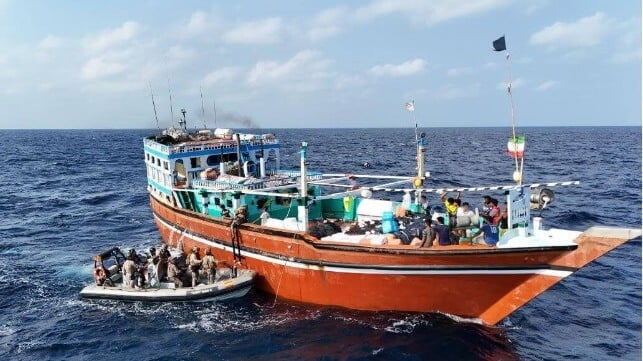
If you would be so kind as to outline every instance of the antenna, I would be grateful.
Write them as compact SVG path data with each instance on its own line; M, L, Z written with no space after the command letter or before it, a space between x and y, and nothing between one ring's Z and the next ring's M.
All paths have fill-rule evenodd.
M165 58L166 73L167 79L168 88L169 98L169 102L171 115L171 119L170 117L172 124L173 124L174 119L172 101L172 95L171 91L169 73L167 63L167 59Z
M217 126L217 121L216 104L214 98L213 100L213 104L214 118L214 123L216 129Z
M203 98L202 88L200 85L200 91L202 110L202 116L204 127L204 129L207 129L205 114Z
M156 123L157 127L160 133L160 128L158 119L157 112L155 104L154 96L152 88L151 82L149 83L150 89L150 95L151 95L154 112Z

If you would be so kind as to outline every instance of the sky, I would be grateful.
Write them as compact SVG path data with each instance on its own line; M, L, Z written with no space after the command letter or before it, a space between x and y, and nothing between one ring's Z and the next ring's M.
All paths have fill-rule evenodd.
M181 109L185 109L189 127L314 128L410 127L416 122L422 127L500 127L512 125L511 107L506 84L511 81L516 126L558 126L641 125L641 2L633 0L606 1L580 0L458 0L288 1L204 1L124 0L98 1L0 0L0 129L162 128L177 124ZM493 52L492 41L504 35L508 52ZM414 113L404 109L409 100L415 103Z

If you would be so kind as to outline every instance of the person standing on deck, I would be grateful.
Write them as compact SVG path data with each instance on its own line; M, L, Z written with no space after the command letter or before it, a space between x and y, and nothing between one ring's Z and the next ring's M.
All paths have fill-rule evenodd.
M199 277L199 271L202 262L199 258L198 251L198 247L194 246L189 256L188 255L187 263L190 269L192 277L192 287L195 287L197 285Z
M123 264L123 285L127 288L132 288L134 285L134 280L136 269L136 264L134 261L133 255L131 253L126 257L126 261Z
M210 248L205 249L205 255L202 261L202 268L206 273L208 281L208 285L214 283L216 276L216 268L217 262L213 256L212 256Z
M448 192L442 193L441 196L441 200L445 207L445 209L449 218L449 229L453 229L456 225L457 219L457 215L458 205L455 200L460 198L460 192L458 191L455 198L450 197L446 198Z
M159 252L159 261L157 267L157 275L159 282L164 282L167 280L166 275L167 277L168 262L171 255L168 249L167 244L163 244Z
M177 267L175 258L170 258L168 263L167 274L167 280L174 283L175 287L179 288L183 286L183 282L181 278L181 272L179 268Z

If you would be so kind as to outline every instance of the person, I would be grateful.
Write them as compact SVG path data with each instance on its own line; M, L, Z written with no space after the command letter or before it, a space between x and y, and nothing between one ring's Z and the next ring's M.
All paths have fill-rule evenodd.
M126 260L123 264L123 285L127 288L133 288L134 284L134 280L136 271L136 264L133 257L131 252L127 255Z
M265 225L270 217L270 215L268 211L267 207L264 207L260 217L261 221L261 225Z
M424 225L425 227L422 234L422 242L420 246L423 247L431 247L433 244L433 239L431 239L431 237L433 233L432 228L432 222L430 217L426 217L424 221Z
M458 191L455 198L451 197L447 198L448 191L441 194L441 200L445 207L447 214L449 218L449 228L452 229L456 226L457 220L457 212L458 206L455 200L460 198L460 192Z
M421 195L420 200L420 205L425 214L429 215L431 212L431 208L428 201L427 197L425 195Z
M168 262L171 256L167 244L163 244L159 252L159 261L157 267L157 275L159 282L164 282L167 280L167 276Z
M485 224L476 232L471 235L470 239L472 240L477 237L484 233L483 239L485 244L489 246L495 246L499 241L499 227L486 221L485 220Z
M192 278L192 287L196 287L199 277L199 271L202 262L199 258L198 247L194 246L191 253L188 255L187 263L190 269Z
M205 255L202 261L202 268L206 273L208 281L208 285L214 283L216 275L216 268L217 262L213 256L212 256L210 248L205 249Z
M404 196L403 194L401 205L407 210L411 209L412 198L409 192L410 191L405 191Z
M429 236L426 241L432 244L436 242L437 237L437 245L444 246L451 245L450 235L450 231L448 227L444 223L444 217L440 216L436 218L437 224L432 225L429 230Z
M183 286L181 271L180 270L177 266L176 264L176 260L174 257L169 259L167 271L167 280L174 283L175 287L178 288Z
M481 209L480 215L484 217L487 216L488 216L488 214L491 209L491 197L487 195L485 195L481 198L483 199L482 211Z
M467 202L463 202L461 205L461 207L458 207L457 212L457 216L466 216L470 217L470 216L474 215L474 213L470 208L470 204Z
M500 235L504 234L508 229L508 208L507 203L505 200L500 208L500 215L498 225L500 229Z
M491 208L488 214L489 221L494 225L498 225L501 215L501 211L499 207L498 206L498 200L494 198L492 198L490 202L491 202Z
M230 212L226 207L222 205L221 208L221 216L226 218L230 218Z

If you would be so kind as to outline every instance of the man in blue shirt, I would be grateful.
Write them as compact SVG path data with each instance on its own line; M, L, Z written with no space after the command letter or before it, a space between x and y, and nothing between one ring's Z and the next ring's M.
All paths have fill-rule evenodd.
M438 241L438 245L443 246L449 245L451 244L449 236L450 232L448 227L444 225L444 217L437 217L437 224L433 225L425 231L423 247L431 247L437 235ZM428 225L431 221L427 219L426 224Z
M470 239L472 239L484 232L484 241L486 245L491 246L495 246L499 241L499 227L495 225L485 222L485 224L475 233L471 235Z

